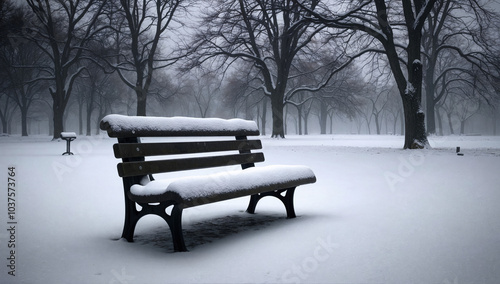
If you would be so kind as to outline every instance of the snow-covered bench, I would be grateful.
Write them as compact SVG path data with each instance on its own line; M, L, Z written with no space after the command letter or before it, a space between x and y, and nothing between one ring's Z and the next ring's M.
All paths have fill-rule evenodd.
M118 165L118 175L123 178L125 197L125 221L122 237L132 242L135 227L138 220L149 213L161 216L169 225L172 235L175 251L186 251L182 230L181 218L183 209L196 206L244 196L251 196L247 212L254 213L257 203L262 197L271 196L279 198L284 204L289 218L295 218L293 199L295 186L316 182L316 177L310 168L303 166L293 166L289 165L254 167L254 163L264 161L264 155L260 152L252 153L252 150L262 149L261 140L250 140L246 137L260 134L255 122L238 119L227 120L215 118L161 117L135 117L112 114L103 118L100 124L100 128L107 131L109 136L118 138L118 143L113 146L115 157L123 160ZM193 175L180 177L176 175L155 180L153 174L235 165L240 165L243 170L227 169L214 174ZM169 142L158 142L154 137L168 138ZM141 143L141 137L147 137L148 143ZM171 137L185 137L182 141ZM136 209L136 203L142 207L140 211ZM157 159L160 155L167 159Z
M61 132L60 134L60 138L66 141L66 152L65 152L61 155L67 155L65 154L72 155L74 154L70 151L70 145L71 141L75 140L77 137L75 132Z

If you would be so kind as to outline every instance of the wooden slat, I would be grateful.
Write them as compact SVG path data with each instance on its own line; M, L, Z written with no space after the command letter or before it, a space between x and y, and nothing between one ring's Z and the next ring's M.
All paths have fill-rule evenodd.
M260 162L264 162L264 157L263 153L244 153L246 154L225 155L221 156L201 157L181 159L160 160L139 162L118 163L118 172L120 177L138 176L150 174L178 171L198 169L222 166L227 166L241 164L246 164Z
M258 149L262 149L262 145L260 140L240 140L234 141L217 141L195 142L156 143L123 143L115 144L113 147L116 158L126 158L139 157L163 155L186 154L196 153L213 152L237 150L240 151L246 151Z

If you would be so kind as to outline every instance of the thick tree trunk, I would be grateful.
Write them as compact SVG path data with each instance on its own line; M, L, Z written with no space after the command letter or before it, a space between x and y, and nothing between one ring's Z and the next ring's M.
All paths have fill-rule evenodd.
M439 108L434 109L436 110L435 115L436 113L437 123L438 123L439 135L442 136L444 135L443 130L442 118L440 112L439 113Z
M27 115L28 111L27 107L20 107L21 115L22 132L22 136L28 136L27 123Z
M376 134L379 135L381 134L381 128L380 126L379 115L377 114L374 115L375 120L376 130Z
M302 125L302 106L298 106L297 108L298 116L297 114L298 128L298 135L302 135L303 134L302 129L303 128Z
M56 103L54 103L53 112L53 130L54 128L53 136L53 140L60 138L60 133L64 131L64 124L63 120L64 114L64 110L59 107L58 107Z
M7 127L7 121L3 119L2 120L2 133L4 134L8 134Z
M404 149L420 149L425 148L428 144L427 138L425 130L425 116L421 109L420 110L420 105L417 101L414 96L407 96L407 98L403 100L404 111L405 125L405 140Z
M427 34L426 36L430 37L431 45L427 52L431 54L426 61L426 66L424 81L425 79L425 87L426 109L426 114L427 126L426 124L428 134L436 134L436 119L435 115L436 105L436 100L434 96L436 87L434 81L436 67L437 61L437 42L438 40L437 35L432 35Z
M451 117L451 113L447 113L447 116L450 130L450 134L453 135L454 135L454 131Z
M53 99L53 140L60 138L60 133L64 131L64 114L67 103L67 100L65 90L62 88L63 84L59 81L55 81L59 88L54 92L50 91Z
M137 111L136 115L139 116L146 116L147 94L144 94L144 90L140 89L142 90L136 90L137 98Z
M272 115L273 121L272 137L275 138L283 138L285 137L284 128L284 123L283 116L284 114L283 109L284 111L283 95L275 94L273 94L271 98Z
M405 115L405 140L404 149L420 149L429 147L425 124L425 115L421 107L423 71L420 57L421 31L413 31L410 35L408 49L408 79L404 93L402 93L403 104Z

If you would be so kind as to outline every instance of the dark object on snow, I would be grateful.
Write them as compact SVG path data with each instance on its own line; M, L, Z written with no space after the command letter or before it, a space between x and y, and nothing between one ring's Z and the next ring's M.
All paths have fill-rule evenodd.
M460 152L460 147L456 147L456 151L457 155L461 156L465 155L464 154Z
M61 132L60 137L62 138L60 139L66 140L66 152L65 152L61 155L67 155L65 154L72 155L74 154L70 151L70 142L76 139L76 133L72 132Z
M273 166L255 167L254 163L265 161L262 152L251 153L252 150L262 149L261 140L248 140L246 136L258 136L259 131L255 122L238 119L227 120L211 118L163 117L133 117L118 115L108 115L101 121L100 128L107 131L109 136L118 138L118 143L113 146L115 157L123 160L118 165L118 175L123 178L125 198L125 220L122 237L132 242L135 228L139 218L149 214L154 214L163 218L170 227L175 251L187 251L182 232L182 211L186 208L246 196L251 196L247 211L254 214L256 205L261 198L273 195L284 203L288 218L295 218L293 200L294 191L297 186L316 182L316 177L310 168L303 166ZM242 170L226 169L215 174L203 175L195 175L154 180L153 174L227 166L240 165ZM140 137L170 138L174 137L185 137L182 141L176 138L174 142L159 142L141 143ZM145 160L151 156L155 156L155 160ZM225 136L216 139L207 136ZM136 203L142 207L139 212L136 207ZM170 213L166 213L168 207L172 207ZM165 156L160 161L156 156Z

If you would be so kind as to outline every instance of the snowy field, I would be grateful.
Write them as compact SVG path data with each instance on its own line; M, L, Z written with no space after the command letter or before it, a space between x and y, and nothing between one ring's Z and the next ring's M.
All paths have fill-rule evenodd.
M66 142L50 141L50 137L0 137L0 160L2 180L0 199L0 283L444 283L499 283L500 275L500 137L472 136L430 137L432 150L411 151L402 149L403 136L328 135L324 136L291 136L283 140L263 139L266 164L302 164L312 167L317 177L317 183L297 188L295 199L295 207L298 218L286 220L284 206L276 199L264 199L258 204L255 216L245 213L248 199L243 198L187 209L182 217L188 253L174 253L168 226L159 217L147 216L138 223L134 244L120 239L124 213L122 183L116 172L116 161L111 151L115 140L104 137L78 138L72 144L73 156L62 156ZM15 214L8 214L12 207L7 205L9 167L15 167ZM15 230L10 230L9 216L16 218ZM455 146L461 146L462 157L455 153ZM11 256L15 255L15 267L9 267ZM10 247L14 236L15 251L12 255ZM16 276L8 275L14 268Z

